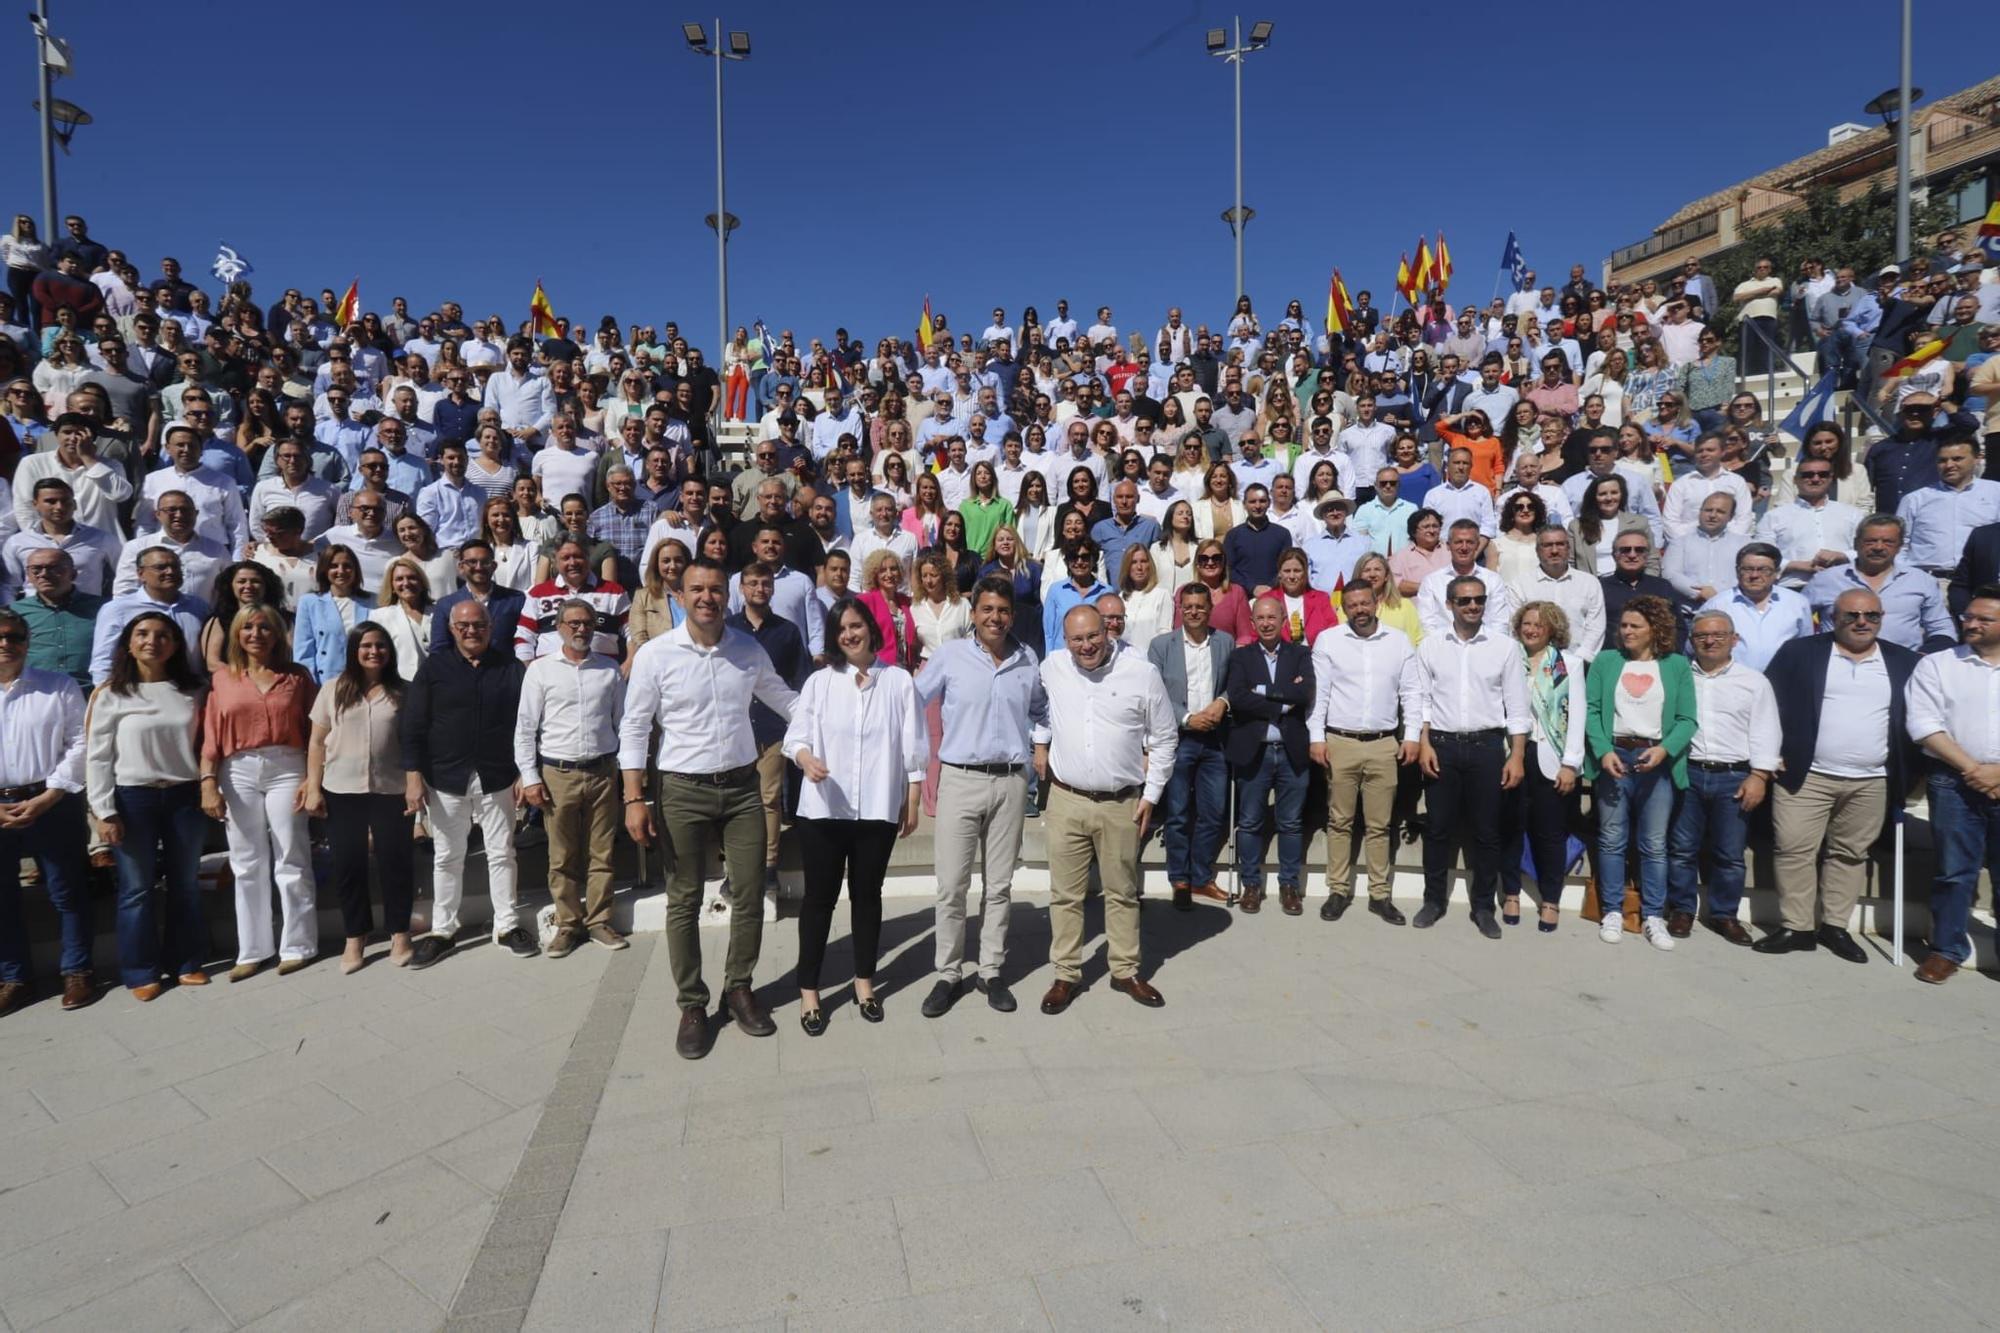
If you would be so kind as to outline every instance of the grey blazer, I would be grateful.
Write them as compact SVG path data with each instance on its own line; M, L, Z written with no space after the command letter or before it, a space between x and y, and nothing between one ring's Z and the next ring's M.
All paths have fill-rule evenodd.
M1185 718L1188 712L1185 658L1181 649L1182 631L1176 629L1156 636L1147 647L1147 657L1161 675L1177 720ZM1229 657L1235 646L1232 636L1211 630L1207 645L1211 657L1212 687L1216 697L1221 697Z
M1661 573L1661 556L1659 548L1653 544L1653 531L1648 517L1628 510L1620 513L1616 531L1600 532L1604 542L1613 544L1624 532L1635 531L1646 538L1649 546L1649 556L1645 569L1646 573L1657 575ZM1585 541L1580 522L1574 521L1568 526L1572 539L1572 566L1594 577L1598 575L1597 558L1597 547Z

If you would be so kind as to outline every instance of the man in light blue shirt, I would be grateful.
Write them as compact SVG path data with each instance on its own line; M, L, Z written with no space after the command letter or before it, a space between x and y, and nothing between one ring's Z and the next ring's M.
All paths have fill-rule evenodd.
M112 665L116 647L125 627L141 614L152 610L167 615L178 625L188 646L198 644L202 625L211 612L208 603L182 592L183 573L180 558L171 548L156 546L142 551L136 565L140 586L136 591L112 598L103 605L96 622L89 671L93 684L103 685ZM203 655L191 649L185 656L198 674L205 674Z
M439 546L457 546L478 533L485 492L466 480L467 455L463 442L446 441L439 448L439 477L418 491L415 500L416 512L431 528Z
M1489 424L1496 433L1505 423L1519 395L1510 385L1500 383L1503 362L1500 355L1489 353L1480 365L1480 385L1465 396L1460 412L1481 411L1485 413Z
M1372 550L1386 557L1405 549L1411 542L1408 527L1418 507L1400 498L1401 472L1393 466L1384 466L1376 475L1374 497L1356 508L1350 525L1352 529L1367 538Z
M1811 609L1803 595L1775 585L1783 555L1769 543L1751 542L1738 552L1736 563L1736 587L1709 600L1698 610L1728 615L1740 636L1734 658L1761 672L1785 641L1814 634Z
M1936 577L1899 562L1904 536L1903 521L1891 515L1877 515L1864 519L1854 534L1855 554L1852 562L1823 569L1807 584L1804 595L1823 623L1831 624L1834 603L1842 593L1856 589L1871 592L1880 600L1884 614L1879 637L1921 653L1954 644L1958 637Z
M1101 548L1105 572L1116 579L1122 570L1126 552L1133 546L1151 547L1160 539L1159 523L1138 513L1138 486L1130 478L1118 480L1112 490L1113 517L1100 521L1091 528L1090 536Z
M1315 517L1322 521L1324 527L1303 543L1309 566L1309 582L1317 591L1329 593L1353 580L1356 563L1374 550L1371 540L1361 533L1348 530L1348 521L1354 509L1353 500L1343 496L1331 496L1322 500L1315 510Z
M1937 482L1903 496L1896 513L1906 526L1908 563L1932 575L1947 576L1957 567L1970 533L1976 527L2000 520L2000 483L1976 477L1977 449L1970 440L1954 440L1936 446Z

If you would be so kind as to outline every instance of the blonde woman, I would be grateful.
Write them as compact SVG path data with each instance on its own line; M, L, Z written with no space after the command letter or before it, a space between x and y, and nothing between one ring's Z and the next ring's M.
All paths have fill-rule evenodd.
M649 640L665 634L683 622L686 613L681 601L681 580L692 558L689 548L678 538L667 537L656 544L640 590L633 600L627 627L628 650L624 665L627 675L640 647Z
M1246 522L1248 517L1247 511L1237 496L1236 476L1226 462L1216 462L1207 468L1202 486L1197 493L1200 498L1194 503L1196 536L1203 540L1222 538L1230 528Z
M1422 640L1423 630L1414 600L1402 596L1391 571L1388 558L1378 553L1370 553L1357 561L1350 582L1367 584L1374 589L1376 596L1377 618L1382 625L1401 630L1414 645ZM1337 623L1344 619L1344 612L1338 597L1333 602Z
M1624 350L1615 347L1606 353L1599 370L1586 379L1579 398L1586 399L1594 395L1602 398L1604 402L1603 424L1615 429L1623 423L1626 404L1626 380L1628 376L1629 358Z
M421 563L410 555L393 558L385 568L377 608L369 613L369 622L379 625L389 634L394 647L397 671L405 682L413 679L426 654L431 635L434 603L429 580Z

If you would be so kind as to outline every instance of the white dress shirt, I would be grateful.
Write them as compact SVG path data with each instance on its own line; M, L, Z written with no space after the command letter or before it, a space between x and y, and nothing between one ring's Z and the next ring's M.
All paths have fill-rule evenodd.
M1184 631L1179 634L1180 649L1183 655L1186 684L1186 698L1187 714L1192 715L1208 707L1215 699L1217 682L1214 675L1208 639L1196 644Z
M385 528L372 538L364 536L354 524L342 524L329 529L323 536L324 546L344 545L354 552L361 569L362 587L371 593L380 589L382 576L389 562L404 553L403 545Z
M1678 540L1697 530L1700 507L1710 495L1720 492L1729 494L1735 498L1735 507L1727 531L1747 536L1754 530L1754 498L1741 476L1724 468L1712 478L1693 472L1678 474L1668 490L1662 516L1669 540Z
M196 508L196 532L221 544L234 558L248 545L248 529L241 491L233 479L205 466L199 466L186 473L170 467L147 474L134 513L134 533L155 532L160 526L155 507L158 497L168 491L181 491L190 497Z
M866 688L860 688L858 673L843 663L820 668L804 682L782 743L782 753L795 763L801 751L808 750L828 768L828 776L818 783L808 779L801 784L797 812L801 818L900 822L909 784L923 781L929 759L925 719L911 675L901 667L870 665Z
M1082 672L1067 651L1053 652L1040 668L1049 703L1049 723L1033 733L1035 744L1050 744L1050 771L1059 781L1083 791L1103 793L1143 784L1143 800L1156 804L1172 774L1179 730L1161 676L1138 648L1113 647L1110 661L1093 672Z
M1822 550L1838 552L1852 560L1855 553L1855 532L1864 514L1854 506L1830 499L1816 506L1801 498L1795 498L1792 504L1770 508L1756 527L1756 539L1777 546L1782 554L1782 565L1809 560ZM1801 590L1811 575L1787 574L1780 579L1788 587Z
M602 654L590 653L580 662L572 661L566 652L561 651L535 659L524 671L514 738L514 756L524 787L543 783L540 760L582 761L610 755L619 748L619 728L624 709L625 682L617 664Z
M1509 501L1518 494L1530 493L1543 502L1548 522L1567 527L1575 518L1574 510L1566 493L1555 484L1545 481L1537 484L1531 491L1517 484L1503 491L1496 502L1496 509L1500 512L1506 512Z
M1449 632L1454 622L1447 595L1450 583L1460 575L1449 563L1425 576L1420 583L1416 598L1420 624L1426 637ZM1514 606L1512 595L1497 571L1476 565L1469 575L1479 579L1485 587L1488 597L1483 624L1488 631L1507 637Z
M1696 706L1697 728L1688 757L1701 762L1730 764L1748 762L1752 768L1767 773L1775 771L1779 763L1781 738L1775 695L1765 675L1734 659L1717 672L1709 673L1691 660Z
M64 792L81 792L84 787L84 700L78 685L66 674L24 666L15 681L0 688L0 788L17 788L39 783Z
M1395 730L1400 709L1405 717L1418 716L1421 705L1415 647L1401 630L1378 623L1373 634L1363 639L1348 621L1322 632L1311 648L1316 694L1308 720L1308 734L1316 739L1329 729L1366 732Z
M1478 524L1480 533L1488 539L1497 535L1498 525L1493 493L1477 481L1468 481L1464 486L1457 486L1444 482L1431 487L1425 495L1425 506L1440 514L1447 536L1453 522L1466 518Z
M221 570L236 558L236 553L227 550L219 543L199 534L183 543L156 531L152 535L136 537L123 547L114 571L111 596L120 596L137 592L140 586L137 570L137 561L147 550L164 549L174 552L179 558L183 575L182 592L212 603L215 584ZM79 578L79 587L88 590Z
M1888 721L1892 688L1883 654L1876 646L1863 659L1853 659L1834 649L1829 656L1812 771L1840 778L1869 778L1887 775Z
M133 496L133 488L122 466L114 466L98 457L75 469L65 466L56 450L46 450L21 457L13 477L14 514L17 528L25 529L35 525L39 516L33 505L34 483L51 476L69 483L75 500L75 520L122 538L127 530L118 516L119 504Z
M748 711L753 697L789 720L797 696L777 673L764 649L746 632L727 626L713 649L696 643L685 623L643 644L633 662L619 734L619 765L623 770L643 770L655 725L661 732L657 768L668 773L711 774L753 764L758 756Z
M1910 737L1919 743L1930 736L1943 731L1978 763L2000 762L2000 664L1989 663L1966 644L1922 657L1913 674L1907 690L1907 727Z
M1511 591L1520 606L1532 601L1550 601L1561 607L1569 621L1571 650L1586 666L1601 649L1604 642L1607 618L1601 580L1588 572L1567 567L1560 576L1552 577L1539 564ZM1489 602L1488 615L1493 613Z
M1528 735L1532 726L1520 649L1514 641L1484 626L1469 640L1461 637L1454 628L1435 634L1427 632L1416 651L1419 674L1420 710L1405 717L1405 740L1417 740L1426 724L1435 731L1458 733L1503 728L1511 735Z
M299 486L293 487L280 476L265 477L258 482L252 492L248 512L248 530L253 542L263 542L266 538L264 519L273 508L296 508L305 519L303 538L309 543L323 534L336 523L339 492L327 482L310 474Z

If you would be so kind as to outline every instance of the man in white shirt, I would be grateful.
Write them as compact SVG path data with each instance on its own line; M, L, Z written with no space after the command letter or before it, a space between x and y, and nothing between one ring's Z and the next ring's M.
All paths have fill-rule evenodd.
M946 462L936 473L944 506L949 510L957 510L971 493L971 476L966 454L966 442L961 436L945 437Z
M26 588L25 563L30 552L43 548L68 552L76 572L76 586L92 597L108 596L122 546L115 536L75 520L75 500L69 484L59 477L46 476L33 484L34 521L8 537L0 550L0 563L4 563L4 577L0 577L0 603L11 603Z
M709 990L702 977L699 921L706 847L720 843L732 899L724 977L724 1001L737 1026L750 1036L772 1036L776 1026L750 986L761 943L766 824L749 709L754 697L788 720L797 697L750 634L726 625L727 576L719 564L697 559L683 574L684 623L644 644L634 658L618 740L626 832L643 847L655 843L655 814L645 793L649 752L658 724L658 818L677 853L669 887L667 942L681 1013L675 1051L688 1060L706 1056L713 1040L707 1013Z
M1401 766L1415 763L1419 749L1414 740L1397 738L1397 715L1417 716L1421 705L1415 650L1403 631L1379 624L1375 591L1371 585L1351 582L1342 590L1343 623L1321 633L1312 648L1316 696L1308 721L1311 761L1328 769L1327 880L1329 895L1319 914L1324 921L1339 920L1353 900L1352 834L1356 802L1360 803L1371 912L1394 926L1407 920L1393 902L1390 829Z
M1147 465L1146 485L1140 488L1138 496L1138 513L1143 517L1151 519L1160 526L1164 536L1167 512L1175 501L1184 498L1178 488L1172 484L1173 463L1166 455L1155 455ZM1009 501L1018 504L1018 486L1015 494ZM1006 488L1003 478L1002 489L1004 495Z
M1176 363L1186 360L1193 352L1193 330L1182 322L1181 307L1169 307L1165 324L1158 330L1154 342L1156 346L1165 345L1161 360L1171 363Z
M252 542L266 541L265 516L272 508L295 508L306 519L302 536L309 541L316 539L333 526L337 515L338 492L330 484L311 474L309 466L310 448L304 441L287 439L275 446L277 474L258 481L252 492L248 512L248 530Z
M548 428L555 406L554 392L547 378L533 372L530 364L533 353L532 341L523 336L515 336L507 345L507 365L494 373L485 382L482 401L485 407L499 411L501 428L522 447L533 449Z
M614 865L619 817L617 768L618 730L624 704L624 679L616 662L591 650L598 612L589 602L571 598L557 608L560 651L537 658L524 671L513 748L525 803L544 811L548 842L549 885L556 912L555 933L546 952L553 958L565 957L588 940L615 951L629 945L611 923Z
M247 550L250 540L241 491L234 480L200 464L202 441L191 427L179 425L167 429L163 447L173 465L147 474L135 512L134 527L141 534L157 528L154 512L158 499L169 489L189 496L197 509L196 531L218 543L235 558Z
M1387 460L1389 448L1395 437L1394 426L1376 418L1376 400L1373 394L1364 394L1356 399L1358 420L1340 433L1338 440L1338 450L1347 455L1350 461L1350 477L1373 478Z
M389 561L403 553L403 546L385 527L387 501L381 493L363 489L348 496L348 521L329 528L323 536L325 546L344 545L353 550L361 569L362 587L372 595L380 590L382 576ZM513 627L497 627L502 634L511 633Z
M81 412L66 412L57 417L53 430L54 449L44 448L20 458L13 477L13 504L16 529L26 529L35 522L34 483L51 476L64 480L71 488L77 521L122 539L126 530L118 517L118 506L133 495L133 488L124 468L107 462L96 453L96 422Z
M1094 348L1102 349L1107 342L1115 344L1119 341L1119 332L1112 320L1112 309L1108 306L1098 308L1096 322L1090 326L1085 335Z
M1708 326L1691 318L1688 303L1683 300L1674 300L1660 310L1654 324L1659 342L1670 364L1678 366L1694 362L1699 357L1699 338Z
M981 333L980 340L981 345L989 348L1001 343L1011 343L1014 336L1012 328L1005 323L1005 313L1003 308L995 307L992 313L992 323Z
M1425 506L1439 513L1449 529L1461 521L1471 522L1483 539L1497 536L1498 522L1493 493L1483 484L1471 479L1473 457L1469 449L1453 448L1447 454L1444 480L1429 489L1425 497Z
M1519 646L1486 624L1495 615L1485 584L1473 573L1452 574L1444 590L1452 619L1435 634L1427 629L1417 653L1419 708L1404 715L1404 740L1418 740L1427 814L1424 848L1425 901L1412 924L1426 929L1444 917L1449 898L1451 870L1462 845L1469 853L1471 918L1484 937L1496 940L1503 934L1494 914L1499 858L1498 792L1515 789L1523 780L1526 737L1532 727Z
M1756 537L1779 548L1782 558L1781 585L1800 591L1819 571L1853 561L1856 529L1864 516L1858 508L1829 498L1834 475L1831 461L1803 457L1793 472L1797 498L1789 505L1771 507L1757 525Z
M1712 494L1723 491L1734 498L1734 508L1729 525L1729 531L1748 536L1754 528L1754 497L1740 475L1722 467L1722 440L1720 434L1711 432L1701 435L1692 448L1695 472L1678 474L1668 490L1662 517L1669 540L1679 540L1697 528L1702 502Z
M1605 639L1607 618L1602 584L1591 572L1572 567L1572 541L1567 529L1551 524L1541 529L1536 538L1537 568L1508 590L1514 607L1537 601L1550 601L1562 609L1569 623L1570 647L1587 665L1601 649Z
M1780 735L1776 699L1764 675L1732 658L1737 636L1734 623L1720 610L1697 613L1689 636L1698 727L1687 758L1687 784L1675 812L1668 843L1667 929L1674 938L1687 938L1700 908L1699 885L1702 856L1708 854L1708 910L1701 917L1707 928L1735 945L1750 946L1752 939L1738 916L1745 880L1746 817L1764 801L1779 759Z
M1267 516L1269 522L1290 534L1294 545L1303 546L1320 530L1313 513L1298 504L1296 483L1290 474L1280 471L1272 479L1269 486L1270 504Z
M1908 684L1908 735L1935 760L1928 782L1931 825L1937 844L1937 873L1930 897L1932 951L1916 970L1918 980L1941 985L1974 956L1968 930L1982 868L1991 870L1990 849L2000 844L2000 589L1989 585L1974 589L1961 618L1963 644L1922 658Z
M582 495L595 509L600 495L598 481L599 455L580 446L576 420L571 412L563 409L551 417L549 442L534 454L530 467L531 474L541 482L541 494L553 504L572 494Z
M1662 574L1690 605L1702 605L1734 585L1736 556L1750 542L1748 537L1730 530L1735 498L1724 491L1709 495L1701 505L1697 529L1671 543L1662 562Z
M1054 348L1059 341L1068 340L1074 343L1078 329L1078 323L1069 316L1067 300L1058 300L1056 307L1056 318L1050 321L1044 328L1044 341L1048 347Z
M197 531L195 502L182 490L163 491L154 503L155 530L137 536L123 547L113 578L112 595L121 596L134 592L141 586L137 571L138 558L150 549L172 550L180 559L185 594L213 604L215 584L221 570L241 554L229 550Z
M1084 905L1094 864L1103 887L1111 987L1152 1008L1165 1004L1161 994L1140 975L1139 849L1174 766L1179 732L1160 674L1141 653L1115 646L1096 607L1072 607L1061 622L1067 651L1052 652L1041 668L1050 717L1033 731L1036 772L1052 786L1047 812L1052 964L1057 976L1040 1004L1045 1015L1066 1011L1081 986Z
M1485 567L1477 561L1483 543L1479 530L1472 520L1460 518L1447 529L1445 543L1450 559L1448 564L1426 576L1419 585L1416 597L1420 621L1425 637L1444 632L1453 624L1453 612L1449 592L1451 581L1459 577L1474 577L1484 584L1488 600L1484 605L1484 621L1488 633L1505 637L1512 620L1513 598L1497 571Z
M1312 472L1323 462L1331 464L1335 470L1335 485L1344 494L1355 495L1353 460L1348 454L1334 447L1334 423L1330 417L1321 416L1313 419L1308 429L1309 442L1291 465L1291 474L1301 495L1309 491Z

